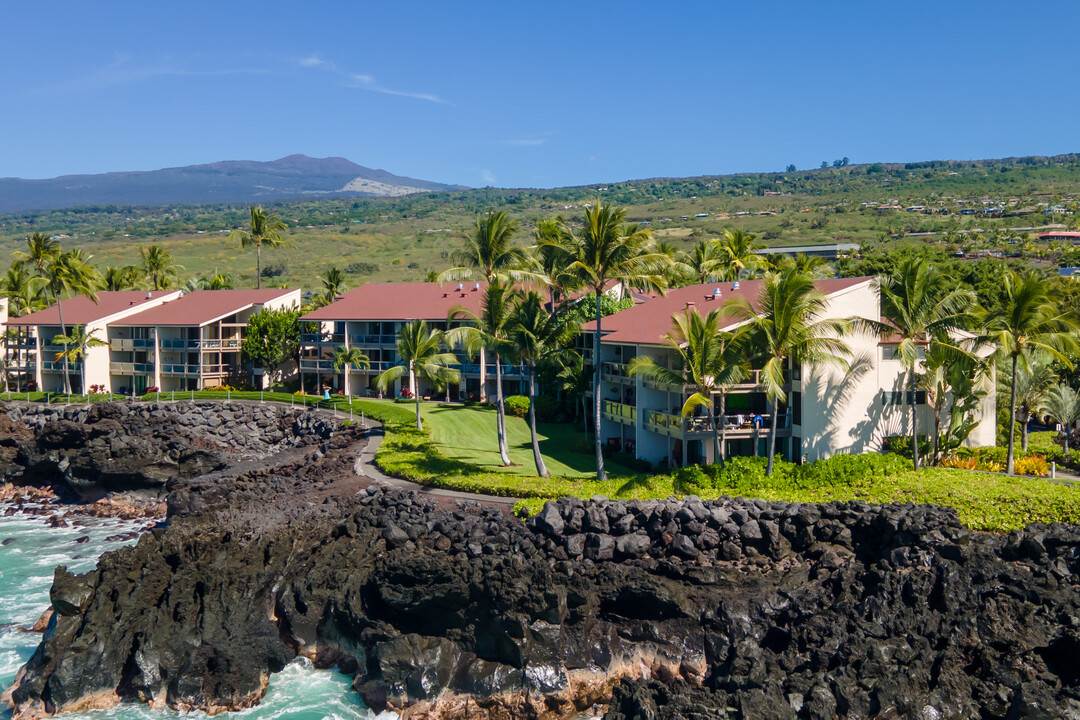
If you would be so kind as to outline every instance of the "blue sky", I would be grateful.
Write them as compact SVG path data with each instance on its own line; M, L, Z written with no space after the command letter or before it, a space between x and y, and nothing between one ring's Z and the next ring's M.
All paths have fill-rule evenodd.
M651 177L782 170L789 162L803 169L847 155L853 162L964 159L1077 151L1078 98L1073 87L1080 61L1072 37L1080 15L1076 2L726 2L260 2L5 2L0 65L0 176L38 178L65 174L148 169L233 159L270 160L294 153L346 157L362 165L429 180L472 185L551 187Z

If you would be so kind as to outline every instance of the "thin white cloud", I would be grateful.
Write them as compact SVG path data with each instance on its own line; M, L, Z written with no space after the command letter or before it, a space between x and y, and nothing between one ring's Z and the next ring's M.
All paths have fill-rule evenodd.
M360 73L352 73L343 71L334 62L325 60L317 55L313 55L298 60L296 64L302 68L324 71L339 76L341 86L396 96L422 100L437 103L445 103L445 100L434 94L406 91L387 87L378 82L372 75Z
M530 138L526 139L516 139L495 141L496 144L519 147L525 147L538 146L543 144L546 142L546 138Z
M34 93L43 94L62 92L95 90L147 80L160 77L205 77L250 74L266 74L268 70L253 68L232 68L201 70L172 65L137 65L130 62L130 57L119 55L115 61L84 76L37 88Z
M496 181L495 177L491 171L486 169L482 169L480 174L482 181L489 185L494 185Z

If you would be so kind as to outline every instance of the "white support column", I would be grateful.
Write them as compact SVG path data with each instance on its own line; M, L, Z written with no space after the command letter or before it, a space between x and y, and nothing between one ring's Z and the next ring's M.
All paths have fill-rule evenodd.
M42 365L43 361L41 332L39 326L35 328L35 350L34 377L37 390L42 392L43 388Z
M161 362L160 337L159 328L155 326L153 329L154 342L153 363L154 371L153 378L154 380L153 385L161 389Z

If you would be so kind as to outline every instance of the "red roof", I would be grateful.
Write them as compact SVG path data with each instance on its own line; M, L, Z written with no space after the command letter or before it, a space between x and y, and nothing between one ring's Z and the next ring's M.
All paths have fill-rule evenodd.
M158 300L164 296L178 295L178 291L103 291L97 293L97 303L83 296L77 296L63 300L62 304L65 325L83 325L101 320L115 314L139 305ZM31 326L60 326L59 310L55 304L47 309L9 320L8 325Z
M1038 239L1051 239L1055 238L1076 239L1080 239L1080 232L1068 231L1059 231L1057 232L1051 232L1043 233L1038 235Z
M258 305L273 301L296 291L291 289L251 289L249 290L202 290L189 293L178 299L165 302L161 305L127 317L113 324L120 326L201 326L222 318Z
M461 283L373 283L362 286L348 292L335 302L304 315L301 319L305 321L401 321L419 319L430 321L445 321L451 309L459 305L479 315L486 283L465 282Z
M736 290L731 282L699 284L672 290L665 294L604 318L601 325L605 342L634 344L665 345L664 336L672 331L672 316L685 311L691 302L698 313L706 313L723 307L726 302L735 297L742 297L757 309L764 280L742 280ZM815 282L817 288L828 295L871 280L869 277L820 280ZM581 326L584 331L595 330L595 320ZM717 288L721 289L719 297L714 298L713 291ZM740 321L734 318L729 325L736 325Z

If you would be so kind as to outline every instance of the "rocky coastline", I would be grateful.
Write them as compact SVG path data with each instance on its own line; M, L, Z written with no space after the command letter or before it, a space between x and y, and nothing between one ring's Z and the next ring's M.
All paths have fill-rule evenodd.
M406 718L565 718L585 711L612 720L656 718L866 718L927 720L1080 718L1080 527L1035 525L1007 537L969 532L950 510L928 506L808 505L740 499L627 502L560 499L524 523L496 506L438 501L422 494L370 485L354 473L355 457L367 440L361 428L327 424L299 441L265 442L228 470L167 479L160 487L168 518L130 547L106 555L91 574L73 575L59 567L50 596L54 611L39 647L6 695L21 719L127 701L211 712L248 707L262 698L269 676L298 656L353 675L355 688L369 708L394 710ZM94 467L72 448L57 448L77 468ZM28 452L4 462L53 462ZM207 437L193 418L188 430L201 441Z

